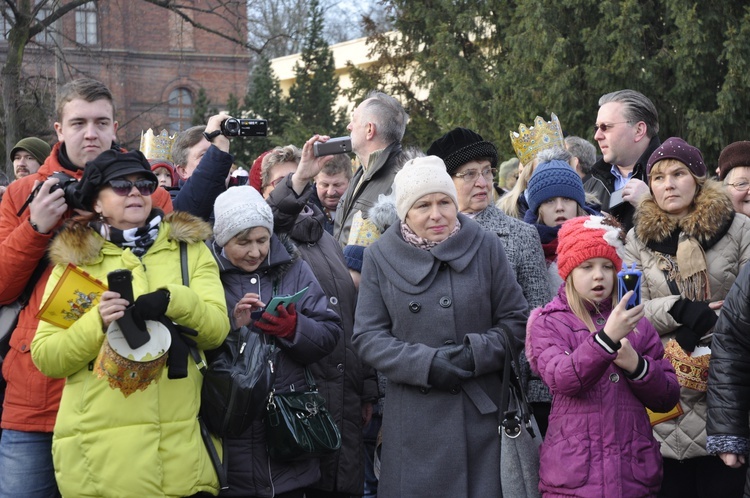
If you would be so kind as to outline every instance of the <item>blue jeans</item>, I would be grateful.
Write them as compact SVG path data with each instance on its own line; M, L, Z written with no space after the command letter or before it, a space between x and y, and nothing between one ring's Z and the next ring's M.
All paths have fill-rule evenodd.
M26 432L4 429L0 438L0 498L54 498L60 496L56 483L51 451L52 443L52 433Z

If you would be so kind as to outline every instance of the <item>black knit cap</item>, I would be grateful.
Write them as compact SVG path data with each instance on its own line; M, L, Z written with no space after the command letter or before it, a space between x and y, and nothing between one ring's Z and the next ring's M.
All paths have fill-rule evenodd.
M139 150L135 150L127 152L121 152L114 149L107 149L93 160L87 162L82 179L77 185L76 196L80 205L88 209L92 206L100 189L112 180L125 177L132 174L140 174L145 178L158 183L157 177L151 170L150 163Z
M459 127L452 130L433 142L426 152L427 155L434 155L440 157L445 163L448 172L452 177L459 167L473 160L486 157L490 159L491 164L493 168L497 167L498 156L496 147L491 143L484 140L481 135L471 130Z

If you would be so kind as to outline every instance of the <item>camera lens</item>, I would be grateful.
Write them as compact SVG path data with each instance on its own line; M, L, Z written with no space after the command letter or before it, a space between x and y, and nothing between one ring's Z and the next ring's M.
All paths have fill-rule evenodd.
M238 120L233 118L231 119L227 119L224 124L224 128L227 135L235 136L239 135L240 129L240 124Z

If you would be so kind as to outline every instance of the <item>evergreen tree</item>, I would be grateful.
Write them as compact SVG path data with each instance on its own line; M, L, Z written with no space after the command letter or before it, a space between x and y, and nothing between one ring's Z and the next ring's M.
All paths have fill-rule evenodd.
M191 126L197 126L206 124L210 116L217 112L213 109L209 109L210 101L204 88L202 86L199 90L193 105L193 113L191 121Z
M489 0L483 3L466 0L390 0L398 39L381 35L371 37L381 61L353 75L359 80L358 92L365 86L390 87L413 107L401 82L429 90L429 98L422 103L422 123L433 122L440 131L431 136L417 136L418 144L424 146L454 126L471 127L496 144L504 156L513 154L508 134L522 122L529 125L537 114L548 119L551 112L558 115L565 131L594 141L591 126L596 117L600 95L627 87L641 92L652 100L659 111L660 139L679 135L701 149L710 171L715 166L721 147L750 135L750 94L745 90L750 83L750 10L741 2L697 2L690 0L567 0L563 2L540 2L536 0Z
M249 168L257 157L263 152L279 145L284 145L284 130L286 119L284 115L284 105L279 81L273 72L269 59L262 55L254 67L251 77L251 81L248 92L243 99L243 116L252 119L264 119L268 121L268 136L253 138L247 141L243 158Z
M305 38L300 60L295 68L296 81L290 89L287 107L289 119L284 135L288 142L300 146L315 133L333 136L343 135L345 128L344 123L346 118L343 111L334 109L339 90L333 55L322 35L324 28L323 10L317 0L310 0L310 14L307 21Z

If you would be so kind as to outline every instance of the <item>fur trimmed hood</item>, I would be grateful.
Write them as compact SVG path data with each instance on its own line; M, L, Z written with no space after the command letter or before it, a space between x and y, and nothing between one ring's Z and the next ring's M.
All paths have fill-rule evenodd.
M703 246L710 245L725 234L734 217L734 211L731 201L722 184L708 178L695 197L691 211L683 218L678 220L670 216L660 208L651 196L640 203L635 215L635 235L646 244L664 242L672 237L674 232L678 229L697 240Z
M52 264L65 264L69 262L79 266L91 263L99 256L106 240L85 224L75 223L67 223L50 244L49 255ZM160 225L160 230L168 230L168 240L184 241L189 244L205 241L212 235L211 225L201 219L188 213L178 211L166 215Z

